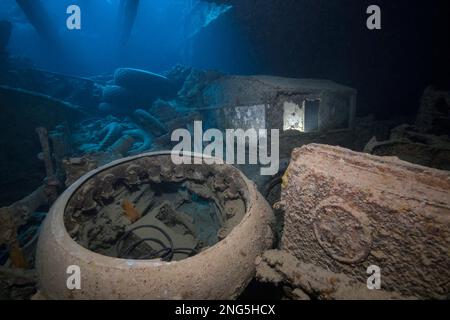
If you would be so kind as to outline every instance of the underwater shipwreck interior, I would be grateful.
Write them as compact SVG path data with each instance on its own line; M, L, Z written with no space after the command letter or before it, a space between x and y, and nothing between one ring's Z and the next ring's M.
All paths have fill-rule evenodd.
M0 300L106 299L197 300L378 300L391 299L448 300L450 296L450 121L449 16L448 1L376 1L377 9L367 10L374 2L358 0L0 0Z

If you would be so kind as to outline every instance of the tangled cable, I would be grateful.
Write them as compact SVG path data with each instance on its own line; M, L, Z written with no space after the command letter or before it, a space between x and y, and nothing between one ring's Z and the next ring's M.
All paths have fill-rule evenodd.
M173 242L169 235L164 230L159 227L152 225L142 225L133 228L124 233L119 239L116 244L116 250L119 258L126 257L138 246L143 243L149 241L157 244L163 248L159 250L149 253L138 258L141 259L154 259L159 258L165 261L172 261L174 254L185 254L190 257L198 252L194 249L188 248L174 248ZM124 252L121 245L123 241L129 237L134 230L149 228L154 229L158 231L166 238L169 243L169 248L160 240L155 238L144 238L140 239L136 242L127 247Z

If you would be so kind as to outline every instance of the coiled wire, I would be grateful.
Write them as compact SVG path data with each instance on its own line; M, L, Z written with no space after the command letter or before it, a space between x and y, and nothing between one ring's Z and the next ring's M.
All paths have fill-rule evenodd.
M157 251L149 253L138 258L140 259L154 259L159 258L165 261L172 261L175 254L184 254L190 256L196 255L197 250L189 248L174 248L173 242L169 235L161 228L157 226L151 225L142 225L133 228L125 232L119 239L116 244L116 249L118 258L128 257L133 250L135 250L137 246L147 241L155 243L163 248ZM145 228L149 229L153 229L159 231L169 243L169 246L166 246L161 240L154 238L149 237L140 239L134 243L129 245L124 251L122 245L123 241L127 239L131 234L134 231Z

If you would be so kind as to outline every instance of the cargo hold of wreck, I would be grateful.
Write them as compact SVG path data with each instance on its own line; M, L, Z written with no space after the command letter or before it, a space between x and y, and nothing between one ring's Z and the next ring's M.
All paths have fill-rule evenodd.
M44 0L2 0L0 4L0 233L0 300L144 300L450 300L450 85L449 50L443 45L450 29L445 4L411 4L405 0L378 2L386 18L381 31L366 28L367 4L337 1L227 0L98 0L94 1ZM398 23L391 19L402 8ZM80 278L67 278L80 271Z

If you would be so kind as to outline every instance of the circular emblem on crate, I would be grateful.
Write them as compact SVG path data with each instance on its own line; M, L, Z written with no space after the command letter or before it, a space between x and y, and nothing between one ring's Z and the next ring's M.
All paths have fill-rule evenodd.
M334 259L342 263L349 264L353 264L358 263L366 259L371 250L372 240L369 224L369 220L365 214L345 204L342 199L337 198L330 199L315 208L315 219L313 225L315 236L321 247Z

